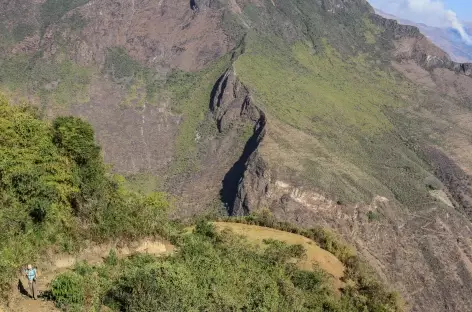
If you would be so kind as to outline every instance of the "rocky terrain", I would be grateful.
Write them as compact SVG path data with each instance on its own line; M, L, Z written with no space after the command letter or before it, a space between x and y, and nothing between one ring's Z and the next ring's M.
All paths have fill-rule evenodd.
M173 194L178 202L176 217L186 217L203 213L226 213L239 216L267 208L280 219L306 226L318 224L333 228L353 244L384 280L401 293L411 311L467 311L471 310L472 260L471 221L472 187L472 65L454 62L415 28L378 16L365 0L200 0L142 0L126 1L118 0L18 1L0 0L0 89L20 101L26 98L35 103L46 117L69 114L83 117L93 125L107 162L128 180L131 187L145 191L163 190Z
M436 45L449 54L454 61L461 62L468 62L472 61L472 46L466 43L455 29L444 27L435 27L420 23L416 23L410 20L402 19L378 9L375 9L376 13L388 19L392 19L396 20L401 24L414 26L418 27L420 31ZM472 28L466 23L464 29L467 33L471 33Z

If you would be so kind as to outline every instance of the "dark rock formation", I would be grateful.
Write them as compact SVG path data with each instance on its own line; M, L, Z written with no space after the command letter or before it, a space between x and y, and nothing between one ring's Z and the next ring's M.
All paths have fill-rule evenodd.
M268 186L270 181L270 174L266 169L266 165L264 161L258 154L257 149L265 134L266 116L254 103L248 90L239 80L232 69L229 69L219 78L213 90L210 104L210 108L213 114L220 132L226 132L238 123L248 122L254 126L253 134L247 142L241 156L227 173L223 181L222 189L220 193L222 200L226 205L230 215L244 215L248 214L250 210L256 207L260 207L260 202L264 197L268 190Z

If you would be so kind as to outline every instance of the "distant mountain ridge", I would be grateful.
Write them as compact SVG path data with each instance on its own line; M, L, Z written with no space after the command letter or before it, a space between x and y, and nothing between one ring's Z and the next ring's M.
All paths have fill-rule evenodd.
M449 54L452 60L459 62L472 62L472 46L465 43L461 38L458 32L452 28L433 27L422 23L418 23L405 19L400 18L391 14L382 11L382 10L375 8L376 13L386 18L397 20L400 24L410 25L418 27L423 34L427 37L435 44ZM472 23L465 23L465 29L467 33L472 34Z

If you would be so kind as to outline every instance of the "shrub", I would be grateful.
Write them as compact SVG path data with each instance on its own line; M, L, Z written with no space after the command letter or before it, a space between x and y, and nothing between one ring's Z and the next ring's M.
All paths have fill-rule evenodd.
M177 251L170 256L157 258L150 255L135 255L129 258L110 263L106 261L104 266L96 268L78 266L73 271L82 275L84 281L98 280L93 287L89 286L90 282L82 282L83 290L78 293L90 294L90 298L79 307L83 310L92 310L92 306L97 303L104 303L114 310L129 311L298 311L326 311L345 312L364 311L368 312L381 311L399 311L395 294L384 291L383 286L374 279L358 273L362 268L362 264L355 257L350 266L352 273L347 272L347 277L355 280L354 286L345 288L340 296L334 294L329 280L323 272L316 269L312 272L303 271L296 268L291 260L295 258L303 257L304 251L299 245L291 246L275 240L266 240L266 249L248 243L245 239L230 232L214 233L214 227L206 221L200 221L194 232L181 234ZM68 300L68 306L62 306L66 309L70 307L73 300Z
M379 213L374 211L369 211L368 210L367 215L369 221L374 221L379 219L380 217Z
M235 222L271 227L277 229L299 234L315 241L322 248L330 252L338 258L345 265L344 280L353 282L353 286L347 286L343 291L344 296L342 304L330 301L326 303L325 311L403 311L403 305L397 293L388 291L384 285L378 281L379 277L372 268L364 262L356 255L355 250L330 230L320 227L315 227L311 229L304 229L290 223L277 221L267 210L260 214L256 213L245 217L231 218L225 218L226 221ZM304 283L302 273L296 273L297 275L293 282ZM320 302L315 300L316 305ZM354 305L355 309L350 310Z
M59 276L53 281L51 285L52 289L52 294L58 306L65 307L69 305L76 305L74 304L82 305L84 302L84 280L82 276L74 272L67 272Z
M95 144L94 136L94 132L90 124L76 117L59 117L54 120L53 125L54 133L53 138L54 142L63 152L65 154L70 157L80 166L86 165L88 163L99 158L100 150L99 146Z
M298 271L294 272L293 276L291 277L292 281L296 287L300 288L306 291L315 292L319 290L325 281L325 277L318 271L314 271L314 272L298 270Z
M293 258L297 258L298 259L303 257L306 255L306 251L302 245L287 245L286 243L276 240L270 239L266 239L262 241L267 245L267 249L265 250L265 254L267 258L271 261L280 261L281 263L285 263L289 260Z
M118 261L118 257L116 252L115 249L112 249L109 251L109 255L106 257L105 262L108 265L114 266L117 265Z
M123 47L118 47L114 48L108 49L106 57L105 68L111 74L113 79L117 81L120 81L126 78L132 79L137 73L143 70L143 67L136 61L131 58Z
M200 221L199 230L184 236L176 254L169 258L140 261L141 256L124 262L130 270L121 268L124 273L116 282L116 287L112 287L108 293L106 303L118 310L137 311L305 311L303 307L318 283L320 288L328 281L319 275L309 292L299 288L292 283L290 276L295 268L286 263L286 259L298 253L298 248L293 249L283 243L269 242L274 247L263 250L248 244L246 241L231 233L220 233L221 239L217 241L205 234L212 233L212 228ZM327 292L319 298L317 307L321 307L331 294ZM307 280L312 276L306 276Z
M161 233L167 235L173 233L173 224L166 220L170 205L168 197L165 193L152 193L145 196L135 192L126 191L120 181L111 178L107 173L91 126L77 117L58 117L52 125L39 119L37 111L26 105L9 105L8 101L0 95L0 229L0 287L7 285L19 266L27 262L35 261L35 256L40 255L44 249L53 247L67 251L76 250L85 239L103 240L111 238L128 237L134 238Z
M119 192L112 195L109 202L105 205L98 206L93 212L93 215L96 220L92 227L97 237L103 239L120 236L132 239L155 234L167 235L172 225L167 221L170 208L168 197L165 193L153 193L145 195L127 191L123 189L119 185Z
M216 238L218 234L217 234L215 226L211 223L203 219L200 219L197 223L195 229L195 233L198 234L205 236L212 239Z

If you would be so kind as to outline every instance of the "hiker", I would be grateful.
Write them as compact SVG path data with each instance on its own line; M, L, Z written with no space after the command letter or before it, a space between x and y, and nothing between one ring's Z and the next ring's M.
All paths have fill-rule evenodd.
M29 290L31 293L34 300L36 300L36 286L37 270L30 264L28 264L26 269L24 271L28 280L28 286Z

